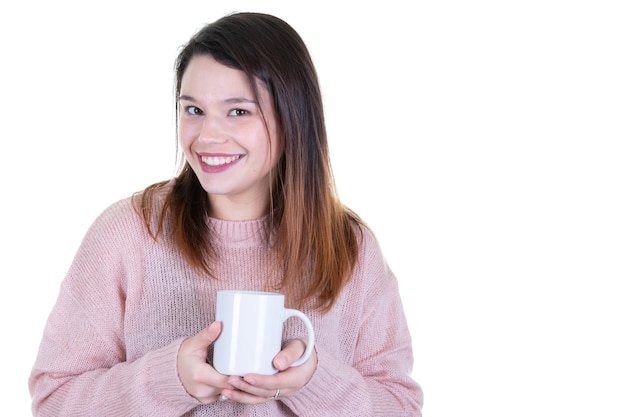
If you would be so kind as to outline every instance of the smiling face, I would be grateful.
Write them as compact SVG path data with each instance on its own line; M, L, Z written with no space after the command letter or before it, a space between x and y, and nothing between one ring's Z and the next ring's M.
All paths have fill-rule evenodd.
M179 113L179 141L186 158L208 195L211 206L210 216L231 220L242 220L258 218L267 212L270 195L270 174L280 157L275 116L268 90L260 83L256 83L260 102L256 101L253 91L244 72L225 66L209 56L200 55L192 58L183 75L178 99Z

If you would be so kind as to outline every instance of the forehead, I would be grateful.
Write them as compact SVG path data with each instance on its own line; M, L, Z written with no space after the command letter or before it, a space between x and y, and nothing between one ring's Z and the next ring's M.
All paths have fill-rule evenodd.
M223 90L231 88L244 89L251 90L246 74L242 71L223 65L210 56L200 55L192 58L186 68L182 76L181 83L181 90L188 88L201 90L214 89L218 89Z
M254 98L254 92L247 74L241 70L224 65L209 55L197 55L192 58L186 68L181 78L180 95L186 95L195 94L216 96L241 95L250 98ZM255 86L259 95L258 99L264 101L268 99L270 94L265 85L259 80L254 78Z

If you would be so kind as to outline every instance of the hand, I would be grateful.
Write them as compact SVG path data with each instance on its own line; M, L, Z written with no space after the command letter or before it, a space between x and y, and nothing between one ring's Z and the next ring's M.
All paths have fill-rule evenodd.
M233 389L232 385L228 383L228 377L219 373L211 366L206 361L208 348L217 338L221 331L221 322L215 322L194 336L190 337L183 341L179 350L177 360L177 368L179 377L183 385L188 393L202 403L209 403L218 400L222 389Z
M299 359L305 351L306 346L305 341L298 339L288 341L282 351L277 354L273 361L274 367L280 371L276 375L270 375L248 374L242 378L237 376L228 377L227 383L235 388L226 388L221 391L221 398L248 404L257 404L273 400L274 395L280 388L280 394L278 398L282 398L292 396L304 386L311 378L317 367L317 355L314 348L311 355L305 363L296 367L290 366Z

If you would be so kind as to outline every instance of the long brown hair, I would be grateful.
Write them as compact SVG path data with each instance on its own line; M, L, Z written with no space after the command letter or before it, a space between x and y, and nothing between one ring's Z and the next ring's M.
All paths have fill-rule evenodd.
M306 46L295 30L285 22L271 15L255 13L236 13L224 17L206 26L193 36L180 53L176 62L176 98L180 93L182 77L191 59L199 55L209 55L224 65L241 70L246 74L258 102L257 80L268 89L275 111L279 135L278 142L284 152L272 174L270 209L267 219L268 243L283 275L281 289L292 296L291 302L299 307L309 301L313 307L324 311L331 307L354 270L358 255L359 233L363 224L354 213L342 205L338 198L331 169L321 94L317 74ZM192 266L214 278L212 268L216 255L207 226L209 199L189 164L185 161L160 210L155 207L155 195L166 183L153 184L138 196L140 209L146 225L155 239L168 226L179 249ZM178 104L176 100L176 121L178 125ZM151 220L156 213L158 219L156 225Z

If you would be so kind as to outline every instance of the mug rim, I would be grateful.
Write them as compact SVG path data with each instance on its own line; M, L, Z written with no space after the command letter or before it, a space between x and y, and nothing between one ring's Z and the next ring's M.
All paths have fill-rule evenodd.
M231 294L252 295L273 296L284 296L283 294L275 292L256 291L252 290L219 290L216 292L220 293Z

